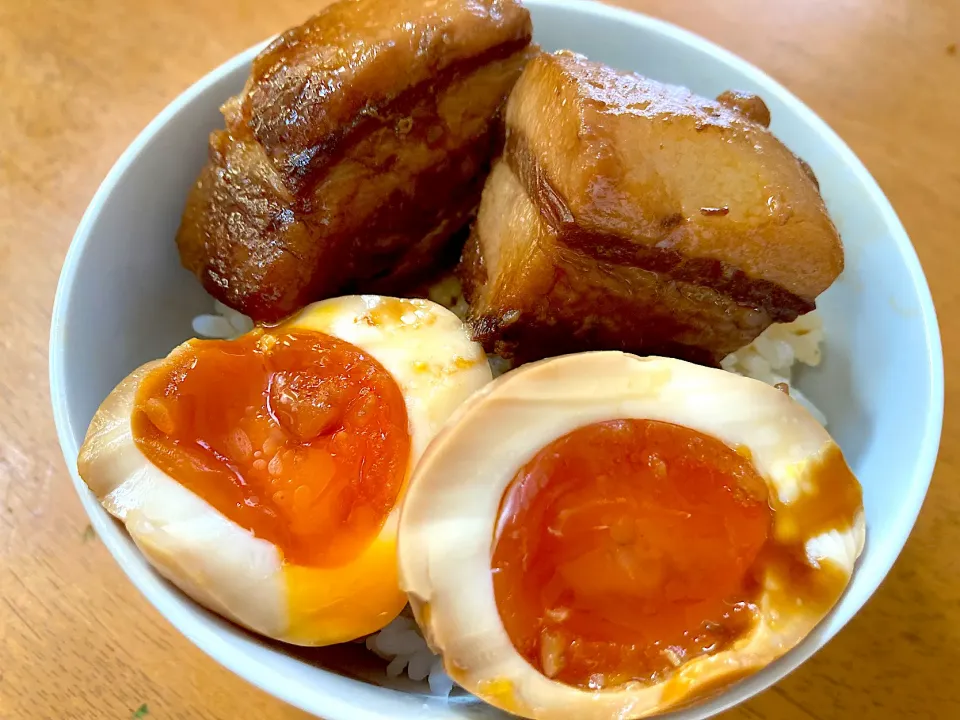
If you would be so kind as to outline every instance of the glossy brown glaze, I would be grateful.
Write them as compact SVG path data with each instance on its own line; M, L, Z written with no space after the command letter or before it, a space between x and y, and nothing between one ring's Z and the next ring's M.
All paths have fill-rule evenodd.
M226 128L211 135L210 160L189 197L177 240L183 262L216 298L259 320L277 320L310 302L348 288L357 290L396 286L429 269L434 258L443 256L449 239L473 217L488 164L499 142L494 119L532 50L528 48L531 31L528 13L514 0L444 0L428 6L412 1L358 0L337 3L280 37L256 59L245 90L223 106Z
M768 129L771 121L770 112L763 100L757 95L747 92L735 90L726 90L717 97L717 102L737 112L743 117Z
M654 272L671 280L709 287L730 298L740 305L761 309L775 321L790 322L816 306L812 300L796 295L774 282L760 278L753 278L737 267L717 257L698 257L688 254L674 244L660 240L655 242L638 242L633 238L578 224L570 208L538 167L536 159L521 135L511 133L505 155L510 166L550 227L556 229L559 242L597 260ZM666 237L679 231L680 226L695 219L687 220L681 212L662 218L659 229ZM729 205L699 207L699 215L709 218L720 218L730 215Z
M0 226L0 306L8 308L0 354L0 395L6 403L1 419L0 542L5 552L0 567L0 657L4 658L0 714L14 718L127 719L142 705L150 708L144 720L315 720L224 669L171 627L126 578L93 530L71 485L48 410L47 357L51 303L59 270L77 223L115 159L171 98L236 52L320 9L325 2L194 0L164 3L42 0L5 4L0 28L4 98L0 119L0 194L5 210ZM960 41L960 3L953 0L779 3L750 0L615 0L614 4L684 27L750 60L795 93L854 149L891 201L916 246L940 314L948 378L960 378L960 324L949 320L960 312L956 270L960 266L957 120L960 108L960 55L944 51ZM960 706L960 683L955 682L960 622L960 557L943 549L960 546L960 444L944 441L929 496L905 550L874 596L829 644L772 688L718 716L718 720L884 720L895 718L951 718ZM344 647L340 672L382 672L383 664L358 646ZM960 382L948 381L944 438L960 437ZM317 652L299 655L317 663Z
M492 56L509 54L524 47L530 42L531 28L528 12L515 0L349 0L335 3L304 23L282 34L254 60L250 79L242 99L242 114L251 130L283 175L286 183L295 188L328 163L329 151L369 118L375 118L407 90L435 81L439 75L485 64Z
M712 363L751 341L772 322L787 322L815 308L815 298L832 283L843 268L843 248L808 169L767 130L770 115L761 99L742 93L725 93L719 101L705 100L683 89L614 70L571 53L541 55L529 64L506 105L506 168L488 182L476 227L462 267L477 333L490 348L526 359L582 349L618 348L647 354L673 348L669 354ZM544 334L555 336L558 344L544 344ZM563 288L575 285L573 296Z
M506 163L498 160L489 178L475 229L465 248L460 272L471 307L470 323L476 337L489 351L524 362L551 355L601 348L675 357L707 365L717 364L724 353L716 354L708 348L746 345L770 323L768 314L742 310L736 302L710 288L683 282L663 282L655 272L596 259L561 244L556 231L545 221Z

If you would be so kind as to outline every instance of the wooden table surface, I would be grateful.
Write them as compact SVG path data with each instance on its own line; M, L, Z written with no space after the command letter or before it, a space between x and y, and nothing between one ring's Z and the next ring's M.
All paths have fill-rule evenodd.
M46 354L49 318L60 265L85 206L114 160L147 122L188 84L242 49L305 18L324 0L169 0L152 3L118 0L0 0L0 719L129 719L145 704L150 719L293 719L306 716L232 676L175 632L135 590L88 527L57 445L49 404ZM745 0L711 1L623 0L625 5L674 22L723 45L769 72L814 109L854 148L892 200L916 246L927 273L941 320L948 378L960 362L960 163L960 4L954 0ZM867 606L831 644L781 684L725 716L729 720L809 720L960 717L960 460L956 447L958 386L949 382L944 442L932 488L916 528L893 572Z

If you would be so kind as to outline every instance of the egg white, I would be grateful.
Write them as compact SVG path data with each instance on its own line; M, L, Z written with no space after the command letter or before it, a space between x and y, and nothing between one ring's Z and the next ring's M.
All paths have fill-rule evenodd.
M400 517L399 550L401 584L432 649L442 655L447 672L466 689L502 709L530 718L546 719L575 717L583 719L638 718L675 707L760 668L796 645L822 618L823 612L775 604L767 588L762 594L757 625L725 651L687 661L668 680L649 686L635 684L602 691L586 691L550 679L531 666L515 649L499 617L491 574L493 539L502 496L519 469L546 445L574 430L593 423L626 418L658 420L684 426L717 438L732 448L748 448L755 467L778 499L788 506L812 490L802 480L805 469L835 447L829 435L805 409L777 389L748 378L671 359L638 357L618 352L595 352L550 359L507 373L463 404L425 453L415 473ZM862 508L850 526L808 538L804 544L810 565L828 559L849 578L865 541Z
M296 644L323 645L355 639L380 629L396 616L407 602L397 580L396 537L400 505L413 467L439 428L460 403L492 379L486 356L454 314L433 302L370 296L348 296L315 303L281 325L280 330L305 329L319 331L352 343L375 358L395 379L405 400L411 440L411 451L404 487L379 534L359 556L339 568L315 568L284 563L280 549L231 521L208 503L152 464L137 447L131 430L131 415L140 381L165 361L153 361L135 370L110 393L92 420L78 458L78 472L106 509L123 523L134 541L157 571L202 605L260 634ZM174 349L167 359L175 357L185 346Z

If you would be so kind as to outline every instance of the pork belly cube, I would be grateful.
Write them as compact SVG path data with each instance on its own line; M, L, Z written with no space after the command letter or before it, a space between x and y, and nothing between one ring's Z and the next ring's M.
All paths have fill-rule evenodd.
M750 342L773 322L787 322L815 308L815 300L843 270L843 249L810 169L768 131L769 112L760 99L745 93L724 93L717 102L701 98L686 90L613 69L568 52L539 56L528 64L506 104L506 150L486 182L479 214L460 266L474 332L489 351L522 361L590 349L620 349L640 354L663 354L710 365Z
M497 121L505 99L530 55L531 24L527 11L515 0L341 0L277 39L255 59L245 89L223 107L226 128L211 135L209 160L190 195L177 238L182 261L217 299L261 321L278 320L312 301L344 291L389 290L430 271L456 233L473 219L490 162L503 137Z

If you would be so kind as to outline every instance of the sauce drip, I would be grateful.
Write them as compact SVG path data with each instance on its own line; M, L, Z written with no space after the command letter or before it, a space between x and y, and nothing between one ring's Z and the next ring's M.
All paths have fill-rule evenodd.
M828 558L819 558L813 564L807 556L806 544L809 539L828 532L849 533L863 509L862 488L847 464L839 447L831 441L817 457L804 465L798 484L805 490L789 503L783 503L773 494L769 500L774 513L773 533L757 558L754 569L754 577L765 576L771 580L765 589L765 600L772 611L767 613L766 623L775 631L790 624L803 635L815 626L838 601L850 579L849 569ZM717 695L730 685L759 669L747 659L740 667L728 667L729 673L705 683L694 673L678 672L664 686L663 703L675 710Z
M395 380L375 359L348 342L314 331L255 331L233 341L193 340L145 378L138 391L131 420L135 443L151 462L236 523L278 546L288 563L328 567L342 565L357 556L375 538L396 501L405 478L410 450L405 401Z
M491 565L496 602L505 628L518 652L544 675L581 688L600 689L631 681L656 682L689 659L725 648L754 627L760 586L753 568L769 537L773 521L766 486L748 458L715 439L684 427L647 420L618 420L585 426L547 445L519 471L502 498Z

